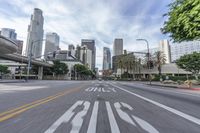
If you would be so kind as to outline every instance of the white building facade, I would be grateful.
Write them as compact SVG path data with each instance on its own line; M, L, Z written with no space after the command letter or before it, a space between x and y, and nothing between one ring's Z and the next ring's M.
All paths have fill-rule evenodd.
M84 65L88 66L88 68L92 70L93 69L92 62L93 61L92 58L93 60L92 55L92 50L88 49L87 46L82 46L80 52L80 59L83 63Z
M175 43L171 44L171 54L172 62L174 62L182 56L186 54L192 54L194 52L200 52L200 41L188 41L190 42Z
M159 44L159 51L163 52L163 54L164 54L166 58L166 62L167 64L171 63L171 51L170 47L169 42L168 40L161 40Z

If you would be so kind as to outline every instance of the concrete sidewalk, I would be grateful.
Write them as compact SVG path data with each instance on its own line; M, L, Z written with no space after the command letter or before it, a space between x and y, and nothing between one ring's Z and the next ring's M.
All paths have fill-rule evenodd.
M26 80L0 80L0 83L17 83L26 82Z
M190 89L187 85L183 84L180 85L176 84L165 84L158 82L151 82L151 85L148 81L148 84L147 82L145 83L146 85L157 86L167 87L174 88L184 89L195 90L199 90L200 92L200 85L193 85Z

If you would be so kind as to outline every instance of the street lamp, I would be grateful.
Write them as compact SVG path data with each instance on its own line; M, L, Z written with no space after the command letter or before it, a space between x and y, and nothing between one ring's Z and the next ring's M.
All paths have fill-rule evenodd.
M149 44L147 40L145 39L139 38L135 40L140 41L145 41L147 45L147 51L148 61L147 66L148 64L149 74L149 81L151 85L150 71L150 57Z
M29 77L27 77L29 80L30 73L30 69L32 56L32 52L33 44L37 42L44 41L46 39L41 39L43 40L36 40L31 42L31 46L29 51L27 52L29 52L28 56L29 54L28 59L28 65L27 76Z

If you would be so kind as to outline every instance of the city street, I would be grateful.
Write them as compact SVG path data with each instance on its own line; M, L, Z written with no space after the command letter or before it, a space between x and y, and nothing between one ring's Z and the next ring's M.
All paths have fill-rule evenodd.
M200 133L200 91L189 91L185 90L159 87L150 86L137 82L102 81L94 80L96 81L44 81L30 81L26 83L4 83L0 84L0 133Z

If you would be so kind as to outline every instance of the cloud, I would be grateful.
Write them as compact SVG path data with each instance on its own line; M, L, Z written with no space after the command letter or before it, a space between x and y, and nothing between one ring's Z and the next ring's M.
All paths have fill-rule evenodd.
M145 38L149 40L150 47L156 47L159 40L165 38L160 32L164 19L162 16L167 10L166 5L168 5L170 1L154 0L149 1L141 2L141 0L108 0L97 0L99 1L89 0L44 0L40 1L34 0L16 0L8 1L0 0L0 28L7 27L16 29L19 38L24 40L24 44L26 44L27 28L30 23L30 17L35 7L39 8L43 10L44 20L44 32L55 32L59 34L61 40L74 44L80 44L81 39L85 38L90 39L95 39L96 43L97 55L96 60L96 64L101 70L102 64L103 48L104 46L108 47L112 49L113 42L115 38L124 38L124 48L130 51L135 51L146 48L144 42L137 42L135 38ZM66 43L59 42L62 49L67 49Z

